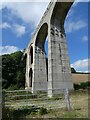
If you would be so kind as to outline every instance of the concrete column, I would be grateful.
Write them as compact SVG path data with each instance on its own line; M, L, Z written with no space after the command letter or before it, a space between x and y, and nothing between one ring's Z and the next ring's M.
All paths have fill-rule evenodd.
M60 92L60 89L64 89L66 88L73 89L72 79L71 76L71 72L69 60L67 47L65 35L61 30L62 29L58 29L55 25L50 25L49 30L48 37L49 35L48 48L48 96L51 97L54 95L52 94L56 94Z
M43 91L41 92L46 91L47 91L47 78L46 63L46 56L44 51L42 51L42 49L37 46L35 48L35 53L34 58L35 56L34 60L35 64L34 62L34 73L33 88L33 93L37 92L38 91Z
M31 89L29 88L30 86L29 73L30 67L30 56L31 55L27 54L26 65L26 73L25 77L26 77L25 89Z

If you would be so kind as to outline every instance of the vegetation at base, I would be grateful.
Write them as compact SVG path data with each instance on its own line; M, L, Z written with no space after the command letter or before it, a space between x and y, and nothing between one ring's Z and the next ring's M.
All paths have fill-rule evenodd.
M5 89L13 90L20 89L20 88L23 89L25 85L24 86L25 82L25 65L26 67L25 63L26 65L26 61L25 59L21 60L23 53L20 51L10 54L0 56L1 58L2 56L2 88Z
M23 59L21 59L23 54L23 52L19 51L16 52L11 54L9 54L0 56L1 59L2 57L2 88L5 89L11 90L24 89L25 85L25 75L26 63L26 59L21 60ZM86 86L87 83L84 84L83 82L82 85L80 85L74 84L75 89L77 89L81 87L82 86L84 88L86 88L87 84ZM73 68L71 68L71 72L73 73L77 73L75 69ZM48 58L46 58L46 63L48 69ZM47 68L47 72L48 74L48 70Z
M35 114L35 112L39 112L40 116L41 115L47 114L47 109L42 107L40 108L34 107L30 106L32 107L24 107L16 109L12 109L8 107L2 108L2 118L3 116L2 120L11 120L12 117L14 119L12 120L17 120L15 119L19 120L21 118L26 118L24 117L31 114Z
M42 115L47 114L47 110L48 109L41 107L39 112L41 116Z
M75 90L84 89L90 88L90 82L88 81L86 82L82 82L79 84L74 84L74 88Z
M40 108L35 108L31 107L27 108L28 107L24 107L17 109L12 109L8 107L4 107L6 108L2 108L2 118L3 116L2 120L12 120L13 117L13 120L17 120L15 119L20 120L20 118L25 118L25 116L31 114L33 112L38 112L36 111Z
M4 108L3 109L3 119L1 120L26 120L24 119L28 120L27 119L33 120L32 118L39 120L37 119L40 118L38 119L42 118L40 119L46 118L44 119L53 118L51 119L59 118L57 119L62 118L60 119L64 120L65 117L65 120L66 120L66 118L73 120L74 118L74 120L78 120L79 118L83 120L84 120L85 117L85 120L86 120L87 117L88 119L88 90L79 90L75 91L71 91L70 94L70 111L68 112L66 108L66 106L62 108L51 109L45 108L45 105L43 108L35 105L29 106L22 106L10 107L10 105L8 109L8 107ZM62 104L61 101L60 104Z

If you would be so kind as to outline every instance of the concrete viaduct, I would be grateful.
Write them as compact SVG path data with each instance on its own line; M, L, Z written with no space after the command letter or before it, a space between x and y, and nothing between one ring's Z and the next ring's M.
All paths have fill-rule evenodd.
M63 0L63 2L58 1L56 0L56 2L50 2L43 16L42 17L40 22L31 40L23 54L26 59L26 74L25 89L31 89L33 93L34 93L40 90L41 91L47 91L49 97L52 97L53 95L54 94L60 92L61 89L66 89L64 88L73 89L73 85L72 80L71 71L68 53L67 47L66 38L64 27L64 22L67 14L70 8L73 3L73 1L67 0ZM46 63L46 55L44 47L44 45L47 35L48 37L48 66Z

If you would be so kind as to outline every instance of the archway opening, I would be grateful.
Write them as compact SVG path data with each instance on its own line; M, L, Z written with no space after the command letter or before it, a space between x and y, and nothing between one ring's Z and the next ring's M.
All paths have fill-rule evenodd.
M28 87L25 74L26 70L25 67L26 69L27 58L27 54L26 52L23 58L21 64L22 62L21 67L25 68L24 69L23 71L24 75L24 80L23 84L24 88Z
M30 59L32 65L33 61L33 47L31 45L30 51L31 61Z
M32 78L33 80L32 76L33 78L33 73L32 68L30 68L29 75L30 87L32 87Z
M39 52L43 52L41 53L45 54L46 61L45 65L46 64L47 80L48 82L48 24L46 23L44 23L41 27L39 31L36 39L36 44L35 42L36 50Z
M47 82L48 80L48 36L47 36L44 44L44 48L46 56L46 64L47 76Z

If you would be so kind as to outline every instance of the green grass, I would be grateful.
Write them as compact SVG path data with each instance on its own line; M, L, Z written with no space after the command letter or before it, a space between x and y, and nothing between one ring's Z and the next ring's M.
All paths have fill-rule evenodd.
M62 108L50 110L46 110L45 114L40 114L40 110L39 107L36 111L35 108L33 111L33 108L28 106L29 107L24 108L26 107L22 108L18 108L18 110L15 110L15 108L12 109L16 111L16 113L20 112L21 117L23 113L23 117L28 118L88 118L88 91L86 90L79 90L75 91L71 91L70 94L70 99L71 103L70 101L71 107L70 112L68 112L66 108ZM55 98L51 98L50 101L52 100L53 101L60 99L57 97ZM41 101L34 101L39 103ZM22 111L26 111L26 113L24 112ZM44 108L42 111L45 110Z
M88 94L87 90L84 90L80 91L74 91L70 93L71 108L69 113L66 108L56 109L52 110L48 110L47 112L48 113L44 115L40 115L39 112L35 113L36 114L32 114L25 116L28 118L32 118L32 117L36 118L34 117L39 118L88 118Z

